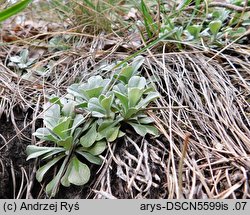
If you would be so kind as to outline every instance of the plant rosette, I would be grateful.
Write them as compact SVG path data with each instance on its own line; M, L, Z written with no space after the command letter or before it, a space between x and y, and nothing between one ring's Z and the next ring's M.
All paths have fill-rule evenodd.
M84 185L90 180L90 170L87 164L83 163L82 160L86 160L95 164L101 164L102 160L97 156L100 154L106 149L106 142L102 141L88 141L88 144L84 144L84 138L80 136L89 128L83 125L87 118L80 114L74 114L75 102L65 99L61 99L54 97L45 105L44 122L45 128L38 128L33 135L42 140L52 142L56 146L46 147L37 146L33 145L29 145L26 150L28 156L27 160L39 157L44 165L39 168L36 173L36 178L40 183L43 179L45 174L54 166L60 162L62 163L56 175L46 186L46 193L50 196L55 196L58 190L60 183L64 186L68 187L70 184L79 185ZM90 129L94 128L94 124Z
M149 135L158 136L158 129L153 125L154 120L146 115L145 111L148 105L159 97L159 93L154 90L147 82L147 80L139 75L138 70L143 62L141 58L136 60L130 65L124 65L118 73L115 73L111 79L105 79L98 75L90 77L86 83L80 83L71 85L67 88L68 93L65 98L51 97L50 102L45 105L44 122L44 128L38 128L33 135L42 140L54 143L55 147L43 147L31 145L27 147L28 160L34 158L40 158L45 164L37 170L36 177L40 183L43 179L45 174L54 166L60 162L61 165L55 177L47 184L46 189L47 194L51 196L55 196L58 190L60 183L67 188L70 184L81 185L86 184L90 178L90 168L82 161L87 161L94 164L101 164L102 162L99 156L106 148L108 142L113 142L127 133L121 129L125 123L133 128L135 132L141 136Z

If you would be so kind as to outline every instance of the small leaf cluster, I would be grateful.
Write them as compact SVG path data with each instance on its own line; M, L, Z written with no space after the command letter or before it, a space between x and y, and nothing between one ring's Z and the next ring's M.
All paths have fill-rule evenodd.
M112 142L126 134L126 130L122 127L133 128L135 132L141 136L145 136L147 134L158 135L158 130L153 124L153 120L144 113L145 108L153 101L159 97L159 94L152 89L148 84L146 79L138 74L138 64L133 66L125 66L116 74L110 79L105 79L99 75L90 77L86 83L79 83L71 85L67 88L68 93L65 98L52 97L49 102L45 105L44 122L44 128L38 128L34 134L38 138L44 141L55 143L55 146L42 146L29 145L26 150L28 155L27 160L39 157L44 164L37 170L36 177L40 183L44 178L45 174L55 165L60 166L55 177L46 185L46 193L50 196L55 196L59 188L60 184L67 187L71 184L78 185L84 185L89 181L91 173L87 163L97 164L101 164L102 161L99 155L107 148L107 143Z
M169 39L173 39L179 41L184 41L188 42L199 43L202 39L202 42L210 46L211 45L220 46L232 41L241 36L247 31L247 27L250 25L249 21L250 15L249 11L243 14L242 13L224 8L210 8L206 13L202 14L197 13L193 12L193 16L186 20L184 17L179 21L180 19L174 15L165 17L164 21L161 26L159 37L167 33ZM233 0L230 4L238 5L244 1L237 1Z
M148 133L156 136L158 132L154 126L152 126L153 120L141 111L147 107L149 103L159 97L159 93L154 91L153 88L148 86L145 78L135 74L135 71L131 65L123 68L119 74L114 76L116 84L105 94L106 86L112 83L112 79L104 79L100 76L96 76L89 78L88 83L80 84L75 84L69 87L68 90L69 94L73 95L77 102L79 108L92 114L90 115L97 120L97 125L100 138L105 138L112 143L117 137L124 135L120 128L122 124L126 123L133 127L134 129L139 135L144 136Z
M24 49L18 54L20 55L11 56L9 59L10 62L8 64L9 67L13 68L18 71L19 70L25 70L30 68L33 63L38 59L34 58L30 58L29 55L29 51L28 49Z

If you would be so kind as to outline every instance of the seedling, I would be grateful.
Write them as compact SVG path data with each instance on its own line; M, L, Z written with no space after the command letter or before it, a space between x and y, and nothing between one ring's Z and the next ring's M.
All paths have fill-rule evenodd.
M187 27L187 30L193 38L191 39L199 39L200 35L200 34L202 27L201 25L191 25Z
M20 53L19 55L16 55L9 58L10 62L8 65L8 66L16 68L18 70L25 70L29 68L30 68L30 66L34 63L36 59L34 58L29 58L29 51L27 49L23 49Z
M212 41L215 41L219 32L219 30L220 30L222 26L222 22L219 20L214 20L216 21L211 21L209 24L209 28L212 34Z

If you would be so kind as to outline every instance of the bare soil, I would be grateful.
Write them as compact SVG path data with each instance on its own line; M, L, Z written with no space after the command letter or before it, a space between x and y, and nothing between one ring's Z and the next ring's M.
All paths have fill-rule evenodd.
M20 187L22 179L22 169L29 173L29 166L30 166L29 162L26 162L26 156L25 152L26 146L30 143L23 136L30 136L29 128L23 131L21 136L16 135L17 133L14 126L12 122L8 120L5 116L2 116L0 120L0 133L2 136L0 139L0 149L2 147L0 155L0 163L1 161L0 170L0 198L17 198L18 188ZM24 118L24 114L19 110L15 110L15 121L17 128L21 130L23 128ZM6 147L3 146L7 143Z

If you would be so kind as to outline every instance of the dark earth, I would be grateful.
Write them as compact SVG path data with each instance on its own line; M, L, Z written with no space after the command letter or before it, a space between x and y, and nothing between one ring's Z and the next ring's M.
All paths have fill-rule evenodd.
M21 168L23 168L29 173L29 164L26 160L26 156L25 152L26 146L30 143L19 135L19 137L12 139L16 134L15 128L12 123L10 119L7 119L5 115L3 115L0 120L0 133L3 137L0 138L0 149L1 147L0 156L0 198L16 198L18 190L13 188L16 187L16 188L20 187L22 176L22 172ZM23 124L25 116L19 109L14 111L16 125L20 131L23 127ZM30 137L30 128L23 131L23 135ZM5 141L9 142L5 147ZM11 140L10 142L7 141Z

